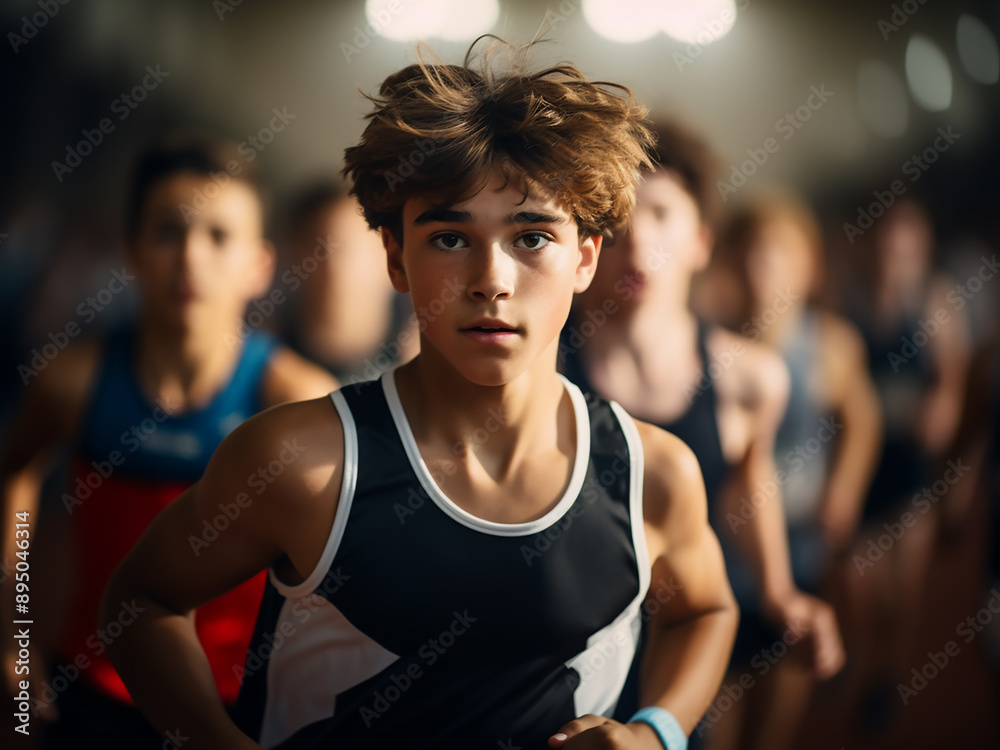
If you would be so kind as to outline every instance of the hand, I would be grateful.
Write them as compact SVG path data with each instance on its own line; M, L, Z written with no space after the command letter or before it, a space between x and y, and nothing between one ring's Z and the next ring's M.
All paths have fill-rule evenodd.
M835 612L830 604L795 589L791 594L778 601L765 603L765 612L771 619L790 631L796 639L789 653L798 655L820 680L830 678L842 668L845 656Z
M663 750L663 746L653 729L647 724L640 722L623 724L602 716L587 714L568 723L549 739L548 743L550 748L563 748L567 750Z

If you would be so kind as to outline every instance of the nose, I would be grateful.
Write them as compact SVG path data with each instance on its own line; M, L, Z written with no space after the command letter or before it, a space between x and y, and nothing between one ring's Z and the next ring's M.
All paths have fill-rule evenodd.
M479 252L470 254L471 268L467 293L476 300L492 301L510 298L514 293L516 269L516 260L498 243L493 243L482 248Z

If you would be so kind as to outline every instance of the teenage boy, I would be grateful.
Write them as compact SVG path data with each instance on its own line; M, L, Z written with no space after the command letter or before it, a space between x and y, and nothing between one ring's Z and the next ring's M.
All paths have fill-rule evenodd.
M72 524L73 544L61 575L70 576L72 597L57 657L64 668L48 683L40 660L29 665L33 710L43 714L56 696L60 719L46 741L51 747L158 747L163 743L135 707L105 653L107 644L142 611L126 599L117 603L114 626L96 629L101 593L115 568L157 514L200 477L217 445L236 425L264 407L316 396L337 387L333 378L243 322L248 302L266 293L273 275L273 251L263 236L263 205L255 178L233 148L194 137L178 136L159 143L140 157L133 178L126 215L126 261L141 295L138 321L99 340L82 342L66 349L29 384L2 456L5 534L4 559L11 568L29 552L39 506L40 487L56 447L72 445L72 484L60 497ZM197 612L196 631L209 656L217 687L225 702L234 703L240 685L230 666L245 655L264 584L255 578ZM241 507L227 504L182 543L197 554L210 545ZM13 638L4 638L5 687L15 695L26 672L16 667ZM15 593L12 575L3 588L4 623L11 624ZM261 488L271 477L254 475Z
M626 90L589 82L569 64L536 73L496 69L490 51L480 68L419 62L385 79L360 144L347 150L345 170L371 227L380 229L393 285L424 311L419 356L376 381L346 387L328 398L272 409L240 426L220 447L202 480L161 515L121 567L106 592L106 616L113 619L118 601L136 599L146 610L112 646L112 656L137 700L161 731L183 732L191 748L328 747L373 748L681 748L721 682L737 620L717 540L707 524L703 485L693 456L680 441L653 427L635 422L615 405L586 396L556 373L557 338L573 299L592 280L605 230L628 219L649 139L641 109ZM270 579L243 675L238 727L222 710L188 613L267 567ZM246 475L292 442L302 455L197 558L183 544L218 507L245 490ZM645 652L641 711L628 724L609 720L634 655L643 618L653 633Z

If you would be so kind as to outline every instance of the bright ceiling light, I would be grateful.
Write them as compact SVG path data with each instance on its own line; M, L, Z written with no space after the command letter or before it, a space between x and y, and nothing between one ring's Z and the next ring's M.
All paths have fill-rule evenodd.
M705 45L720 39L728 33L734 25L737 13L735 0L700 0L696 2L689 0L583 0L582 6L586 20L597 33L613 41L628 43L643 41L663 32L672 38L687 44L694 43Z
M683 0L672 0L661 4L662 10L661 28L668 36L685 43L696 43L704 45L718 40L728 34L735 22L737 10L735 0L702 0L696 3Z
M460 0L452 3L452 8L445 25L436 35L441 38L452 41L472 40L490 31L495 25L499 17L499 4L497 0Z
M386 39L410 42L418 39L439 38L454 41L471 40L491 30L499 18L499 0L365 0L367 23Z
M631 43L643 41L652 37L660 31L663 18L662 4L645 0L583 0L582 6L585 18L591 27L599 34L610 40L625 43Z
M952 92L952 78L950 66L943 52L931 39L921 34L914 34L908 42L905 54L905 67L907 82L914 99L924 108L930 111L941 111L950 107Z

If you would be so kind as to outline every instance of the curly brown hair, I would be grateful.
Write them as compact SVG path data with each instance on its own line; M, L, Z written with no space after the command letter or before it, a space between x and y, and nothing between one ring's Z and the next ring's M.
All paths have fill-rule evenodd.
M647 151L654 141L645 121L647 111L624 85L588 81L576 67L566 63L533 73L526 71L525 56L534 43L519 48L496 38L481 56L476 70L472 64L481 37L469 47L463 66L424 62L418 49L418 62L386 78L377 97L369 97L375 105L359 144L346 149L343 174L352 181L351 193L356 195L371 228L387 227L401 241L402 205L413 196L431 195L445 203L457 202L480 191L496 168L526 193L537 188L576 219L582 236L604 233L630 219L641 169L652 167ZM500 71L494 61L503 52L507 52L508 71Z

